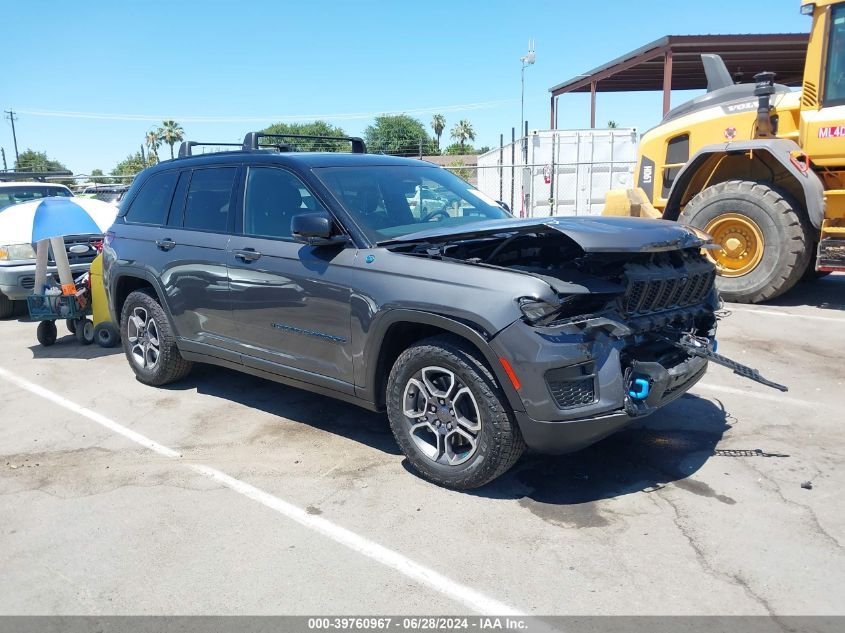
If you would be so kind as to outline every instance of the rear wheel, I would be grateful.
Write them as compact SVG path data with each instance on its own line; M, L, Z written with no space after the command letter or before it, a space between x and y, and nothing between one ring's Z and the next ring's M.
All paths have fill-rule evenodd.
M423 340L403 352L393 366L387 385L387 407L390 424L397 442L413 467L422 477L439 485L456 489L474 488L487 483L507 471L517 460L524 449L524 441L505 397L491 372L471 348L456 337L442 336Z
M702 191L687 204L679 220L710 233L722 249L707 252L707 256L716 265L719 276L716 283L722 297L730 302L755 303L772 299L792 288L804 273L812 254L809 226L797 204L792 199L766 184L735 180L717 184Z
M120 334L126 356L139 381L147 385L159 386L180 380L190 372L192 363L182 357L177 347L175 338L163 309L149 290L138 290L128 295L122 310Z

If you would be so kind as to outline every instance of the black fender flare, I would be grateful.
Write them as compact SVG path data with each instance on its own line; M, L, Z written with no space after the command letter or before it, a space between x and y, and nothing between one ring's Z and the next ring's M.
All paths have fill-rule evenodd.
M171 327L171 330L175 332L174 322L170 313L169 307L164 299L166 295L162 286L158 278L154 275L138 267L128 266L112 265L109 271L108 284L106 288L107 293L109 310L113 322L119 326L120 322L120 315L117 311L113 301L116 296L117 285L119 281L128 277L146 281L153 289L156 294Z
M358 396L373 402L379 402L375 387L379 384L377 372L379 371L378 360L385 335L392 325L403 322L434 326L459 336L466 340L480 352L499 383L512 409L516 411L524 411L524 406L521 399L506 373L496 353L490 346L488 337L480 331L465 323L440 314L411 309L397 308L389 310L373 322L373 327L369 330L364 348L366 386L359 389Z
M664 219L676 221L680 217L682 203L689 185L702 166L716 156L740 155L749 152L762 152L778 162L796 181L803 192L805 207L808 219L815 228L820 229L824 218L824 186L817 174L809 168L802 172L790 159L792 152L802 152L801 148L793 141L785 139L758 139L754 140L709 145L702 147L680 171L673 184L663 215Z

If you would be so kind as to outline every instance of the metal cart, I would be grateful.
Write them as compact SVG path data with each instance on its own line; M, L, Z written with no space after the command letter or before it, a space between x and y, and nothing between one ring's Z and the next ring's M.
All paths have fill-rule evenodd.
M86 289L83 293L72 295L48 294L35 294L27 297L27 304L31 320L40 321L37 330L37 339L42 346L49 346L56 342L57 336L56 320L64 319L69 331L75 335L78 342L84 345L91 344L94 340L94 324L88 317L91 313L90 290Z

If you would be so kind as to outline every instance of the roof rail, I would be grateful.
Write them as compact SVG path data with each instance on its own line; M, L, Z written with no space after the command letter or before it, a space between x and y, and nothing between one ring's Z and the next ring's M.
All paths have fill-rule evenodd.
M251 132L246 134L242 147L245 150L256 150L268 144L260 143L260 139L269 138L298 139L325 140L330 141L347 141L351 143L352 153L358 153L362 154L367 153L366 147L364 141L359 137L343 137L311 135L289 134L268 134L261 132ZM288 148L281 151L290 151ZM282 144L283 146L289 144Z
M198 146L222 146L241 147L240 143L205 142L185 141L181 143L178 153L178 158L193 156L192 148Z

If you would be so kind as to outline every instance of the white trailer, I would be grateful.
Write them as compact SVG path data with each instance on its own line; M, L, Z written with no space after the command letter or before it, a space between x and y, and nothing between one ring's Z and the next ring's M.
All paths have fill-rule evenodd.
M562 130L533 130L528 137L528 161L523 160L523 139L478 156L478 188L492 198L506 202L517 216L536 217L555 215L572 215L599 214L604 206L605 194L611 189L632 187L637 147L637 131L633 128Z

